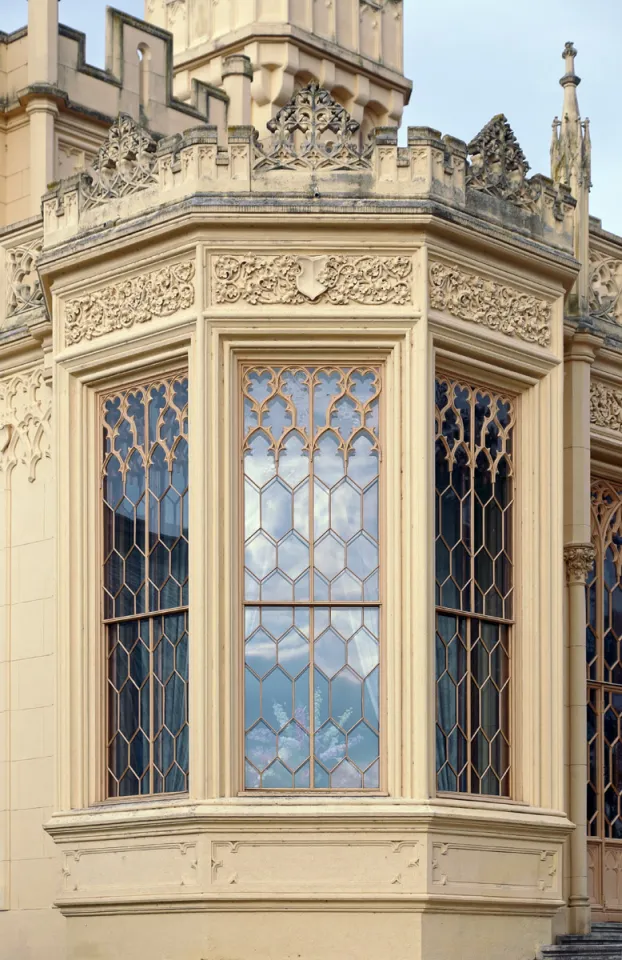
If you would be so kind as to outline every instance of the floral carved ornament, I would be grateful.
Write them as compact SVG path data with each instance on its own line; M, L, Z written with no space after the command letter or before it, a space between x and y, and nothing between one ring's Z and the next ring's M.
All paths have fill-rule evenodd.
M195 289L194 285L195 265L191 260L161 268L153 272L112 284L88 296L67 302L65 318L65 337L67 345L93 339L119 329L126 328L158 318L170 316L176 312L191 307L195 300Z
M408 304L412 299L412 261L409 257L339 256L335 255L313 256L284 255L280 256L221 256L213 259L213 280L214 298L217 303L284 304L325 303L336 305L355 303L363 305Z
M622 390L601 382L592 382L590 388L590 420L593 424L622 433Z
M457 266L434 262L430 265L430 303L433 308L447 312L460 319L480 324L504 334L546 347L551 343L551 308L547 302L495 281L464 272Z

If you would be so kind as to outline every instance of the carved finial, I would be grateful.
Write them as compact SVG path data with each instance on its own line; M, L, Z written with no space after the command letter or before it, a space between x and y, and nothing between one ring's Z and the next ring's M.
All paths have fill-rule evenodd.
M561 78L560 83L563 86L570 84L578 86L581 81L579 77L575 75L575 59L578 53L572 42L566 42L561 58L564 59L566 68L564 77Z
M574 73L574 60L577 55L577 51L573 43L570 41L565 44L562 54L562 58L566 61L566 73Z
M471 162L467 177L467 185L472 188L514 203L526 209L533 209L534 202L537 198L537 191L526 178L529 168L526 158L507 119L503 114L499 114L490 121L468 145L468 151L471 156Z
M357 136L360 126L340 104L335 101L328 91L314 81L296 92L292 98L267 125L269 131L273 136L269 141L256 145L256 170L286 169L293 170L309 170L328 169L337 170L358 169L371 166L366 153L360 149Z
M107 138L100 148L91 166L90 182L83 190L84 209L146 189L157 183L156 166L156 140L146 129L134 121L129 115L120 114L109 129Z

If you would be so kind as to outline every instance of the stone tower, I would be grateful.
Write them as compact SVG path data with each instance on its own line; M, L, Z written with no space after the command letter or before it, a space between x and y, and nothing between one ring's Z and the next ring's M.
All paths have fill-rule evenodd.
M297 87L315 79L335 97L362 126L363 134L374 126L398 126L412 87L403 74L403 0L145 0L145 16L147 20L174 33L176 95L189 98L193 79L220 86L229 68L222 63L233 55L245 55L250 59L253 71L249 112L234 104L234 123L248 112L253 125L260 130L291 97Z

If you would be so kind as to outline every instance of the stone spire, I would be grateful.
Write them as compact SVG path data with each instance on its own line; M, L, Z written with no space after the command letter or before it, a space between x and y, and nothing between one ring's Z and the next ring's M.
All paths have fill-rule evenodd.
M576 47L569 41L565 46L562 55L565 62L565 72L560 82L564 92L562 119L556 117L554 121L551 148L551 175L554 181L569 188L577 203L575 222L575 255L582 265L581 271L575 286L574 297L568 306L580 316L586 316L588 311L589 267L589 193L591 185L591 144L588 120L581 120L577 91L580 79L575 72Z

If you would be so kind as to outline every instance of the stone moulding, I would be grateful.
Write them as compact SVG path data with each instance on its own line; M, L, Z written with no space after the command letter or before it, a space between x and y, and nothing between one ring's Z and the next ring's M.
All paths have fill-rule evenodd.
M354 303L362 305L407 304L412 303L412 285L413 265L410 257L346 256L329 255L312 257L286 255L282 256L220 256L213 259L213 299L220 304L232 304L242 301L252 305L265 304L283 304L326 303L339 306Z
M622 433L622 390L601 382L593 381L590 386L590 420L592 424L610 429L618 433Z
M170 316L193 305L195 301L195 289L194 285L195 265L192 260L164 267L147 274L112 284L92 294L69 301L66 306L65 317L65 343L70 345L100 337L113 331L147 322L153 319Z
M51 386L44 376L43 369L39 367L0 381L0 470L6 471L19 464L27 466L29 482L35 482L37 464L45 457L51 457L50 446L52 395Z
M551 308L547 302L495 281L462 271L458 266L433 261L430 267L430 304L432 308L444 311L460 319L480 324L511 337L516 337L543 347L549 346L551 341Z

